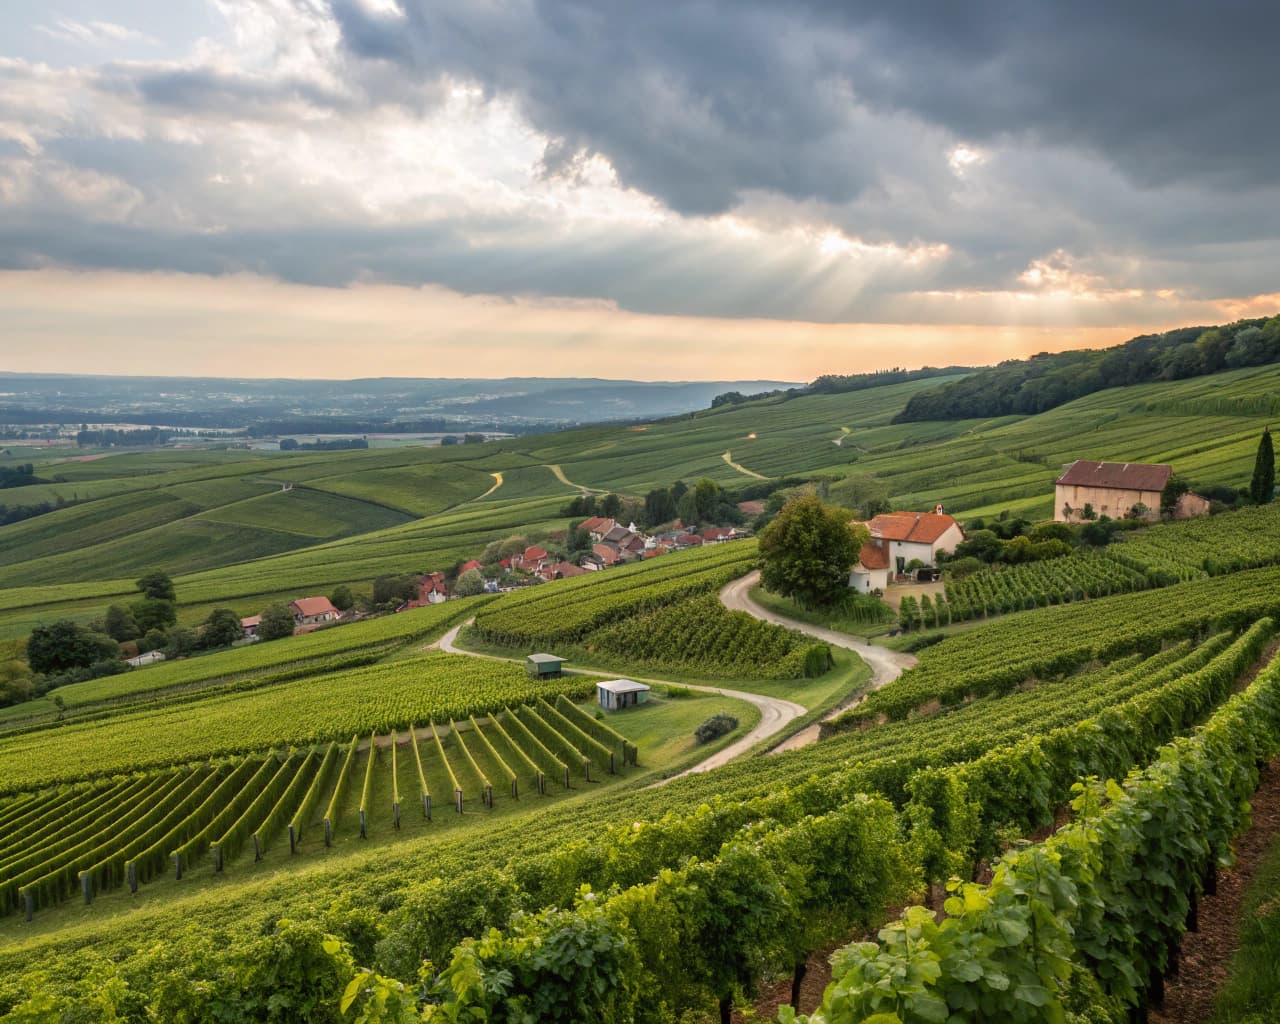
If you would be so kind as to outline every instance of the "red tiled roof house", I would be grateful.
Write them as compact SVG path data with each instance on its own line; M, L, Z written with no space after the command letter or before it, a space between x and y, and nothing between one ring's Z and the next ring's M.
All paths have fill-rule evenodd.
M954 518L939 511L934 513L892 512L879 515L866 523L873 541L884 541L887 545L890 572L905 572L906 565L916 559L925 565L935 565L939 552L951 552L964 538L964 533Z
M888 586L890 561L889 542L884 540L872 540L861 548L858 562L851 568L848 585L862 594L870 594L877 590L883 591Z
M341 613L335 608L326 596L301 598L293 601L290 606L296 626L313 626L340 619Z
M1130 463L1098 462L1078 460L1068 465L1055 483L1055 517L1057 521L1082 522L1085 506L1089 505L1095 516L1106 515L1113 519L1124 518L1137 504L1146 507L1145 518L1155 519L1159 515L1162 492L1172 473L1170 465Z

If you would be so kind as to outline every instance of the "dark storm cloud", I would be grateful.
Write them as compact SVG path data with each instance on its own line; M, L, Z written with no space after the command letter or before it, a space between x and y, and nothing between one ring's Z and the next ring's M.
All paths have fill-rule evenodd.
M270 7L281 19L257 55L203 51L186 60L121 62L66 70L0 60L0 267L56 265L219 274L247 271L309 284L341 285L360 280L443 285L467 294L534 294L610 300L637 312L824 320L925 320L946 315L941 295L1033 289L1023 275L1038 261L1109 297L1072 316L1102 320L1124 314L1124 288L1208 298L1275 292L1280 250L1280 135L1272 127L1280 96L1270 51L1280 19L1278 5L904 2L892 5L706 0L684 4L583 0L453 3L401 0L401 15L373 14L361 0L280 0ZM547 144L531 173L575 183L591 177L590 155L604 156L621 182L684 216L636 217L616 191L586 189L588 214L574 219L575 189L530 187L527 164L488 172L487 156L519 152L530 126ZM433 162L441 187L399 151L438 134L447 153L458 130L461 170ZM434 119L468 82L497 103ZM820 245L831 230L883 251L831 257ZM457 120L513 107L522 115L467 135ZM361 147L387 123L398 133L396 145Z
M866 113L941 128L958 140L1068 146L1100 154L1141 188L1194 180L1210 188L1247 188L1275 183L1280 134L1270 130L1280 98L1273 58L1280 6L1261 3L965 3L918 0L886 5L815 3L800 6L726 0L685 4L546 2L455 5L402 0L403 19L374 15L354 0L332 0L347 48L362 57L395 61L421 75L454 74L518 97L536 125L561 140L557 154L585 148L606 154L628 183L660 197L683 213L712 213L732 208L745 190L763 189L798 198L844 203L882 181L899 149L885 134L910 129L866 117Z

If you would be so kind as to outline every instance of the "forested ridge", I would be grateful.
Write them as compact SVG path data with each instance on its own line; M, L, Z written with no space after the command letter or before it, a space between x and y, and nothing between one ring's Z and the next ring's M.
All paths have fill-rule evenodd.
M1189 326L1158 334L1142 335L1116 347L1037 354L1025 360L1011 360L913 395L892 422L897 423L1037 414L1101 390L1150 382L1179 380L1232 369L1280 362L1280 316L1243 320L1217 327Z

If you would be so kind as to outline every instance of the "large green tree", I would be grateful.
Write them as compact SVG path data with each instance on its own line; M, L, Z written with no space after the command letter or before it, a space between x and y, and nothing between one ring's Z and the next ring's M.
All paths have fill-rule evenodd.
M201 635L202 646L212 649L229 646L242 639L244 634L239 615L234 610L227 608L219 608L212 611L205 623Z
M174 601L154 598L144 598L133 603L129 609L138 630L145 634L153 629L166 630L177 623L176 605Z
M128 609L117 605L113 605L108 608L104 618L104 632L118 642L123 642L136 639L142 635L132 614Z
M172 579L165 573L156 571L148 574L136 581L137 588L149 599L172 601L176 600L176 593Z
M106 635L94 632L69 620L61 620L46 625L38 626L32 631L27 644L27 659L32 670L44 674L64 672L74 668L87 667L99 662L118 659L119 651L116 642Z
M454 587L454 594L459 597L475 596L484 592L484 579L479 571L475 569L471 569L459 576Z
M1250 485L1250 497L1255 504L1269 503L1272 499L1275 487L1275 471L1274 450L1269 428L1265 428L1260 439L1255 461L1255 465Z
M789 501L760 535L760 551L763 563L761 573L762 583L771 591L793 599L804 608L828 607L839 602L847 592L849 572L857 560L861 548L870 538L865 525L849 523L847 513L825 504L815 496L806 496Z
M262 611L257 634L260 640L269 641L292 636L295 626L295 620L292 612L288 606L281 602L277 602L269 605Z

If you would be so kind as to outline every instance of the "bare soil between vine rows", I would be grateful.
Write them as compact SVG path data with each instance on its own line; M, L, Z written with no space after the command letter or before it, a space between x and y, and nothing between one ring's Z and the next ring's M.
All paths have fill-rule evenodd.
M1200 1024L1211 1019L1215 997L1229 975L1231 959L1239 949L1242 905L1247 891L1269 852L1280 839L1280 758L1276 758L1263 769L1259 787L1252 799L1252 824L1238 839L1235 847L1236 862L1233 867L1220 872L1215 896L1201 896L1198 915L1199 931L1186 933L1182 939L1179 973L1165 980L1164 1007L1150 1015L1151 1024Z

